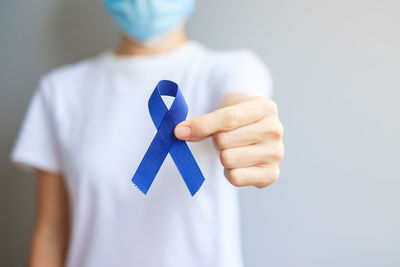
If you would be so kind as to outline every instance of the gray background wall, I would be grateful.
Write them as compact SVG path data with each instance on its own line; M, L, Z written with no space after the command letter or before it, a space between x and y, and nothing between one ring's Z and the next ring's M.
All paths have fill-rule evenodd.
M189 34L215 48L252 48L269 64L275 81L275 99L280 107L280 114L286 129L286 156L282 164L281 178L276 184L265 190L250 188L242 189L243 250L247 266L326 266L400 266L400 186L399 175L400 145L399 106L400 90L399 74L400 66L400 0L340 0L334 1L300 0L248 0L244 1L222 0L199 0L197 12L189 24ZM94 55L116 43L116 28L103 10L99 0L46 0L26 1L2 0L0 6L0 266L25 266L34 217L35 179L11 166L8 161L8 155L28 102L39 76L54 67Z

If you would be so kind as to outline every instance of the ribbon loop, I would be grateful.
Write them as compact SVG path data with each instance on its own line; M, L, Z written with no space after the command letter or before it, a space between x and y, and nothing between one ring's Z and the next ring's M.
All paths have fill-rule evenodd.
M177 84L171 81L163 80L158 83L151 96L148 102L148 106L151 117L154 124L157 129L157 132L134 175L131 181L146 195L168 153L170 154L182 177L188 189L192 196L198 191L204 181L203 175L185 141L177 139L174 135L174 127L186 118L188 111L188 107L184 98ZM162 95L171 96L175 98L169 110L163 100Z

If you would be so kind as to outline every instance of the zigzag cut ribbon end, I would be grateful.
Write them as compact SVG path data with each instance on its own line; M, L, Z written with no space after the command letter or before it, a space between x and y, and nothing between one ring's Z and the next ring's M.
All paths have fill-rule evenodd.
M205 179L190 150L185 141L176 139L173 132L176 125L186 119L188 108L183 96L177 84L171 81L163 80L158 83L149 100L149 111L157 131L156 135L152 141L132 179L132 181L139 190L146 195L168 153L170 154L182 177L191 195L194 196L198 191L202 185ZM167 108L161 96L164 95L175 97L170 109Z

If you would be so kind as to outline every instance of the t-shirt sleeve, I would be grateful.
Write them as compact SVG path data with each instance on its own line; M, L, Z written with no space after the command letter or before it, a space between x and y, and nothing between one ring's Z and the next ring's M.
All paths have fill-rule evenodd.
M37 169L54 173L60 173L61 171L55 127L54 116L54 111L52 103L52 92L48 82L43 78L35 91L31 99L15 142L10 157L11 161L18 166L30 171Z
M228 53L221 55L216 64L215 72L217 81L216 80L218 95L218 99L222 100L227 95L231 93L242 93L251 96L255 96L272 97L272 79L269 70L257 54L249 50L243 50Z

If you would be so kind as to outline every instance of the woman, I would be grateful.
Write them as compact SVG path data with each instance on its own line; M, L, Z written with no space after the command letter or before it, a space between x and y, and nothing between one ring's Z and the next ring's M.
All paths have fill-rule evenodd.
M121 42L115 50L106 52L97 57L59 68L43 76L30 104L12 153L12 161L35 169L38 174L38 201L37 220L31 249L30 266L144 266L242 266L239 232L237 195L235 187L246 186L267 187L279 177L279 162L283 156L282 129L274 102L268 98L271 93L271 81L267 69L255 54L247 50L229 51L213 51L186 37L184 25L194 9L194 0L105 0L105 5L121 30ZM143 194L133 186L130 180L156 132L147 108L147 102L157 82L163 79L175 81L179 86L189 106L188 119L177 126L174 131L176 138L187 141L206 180L195 196L190 196L173 161L168 155L147 195Z

